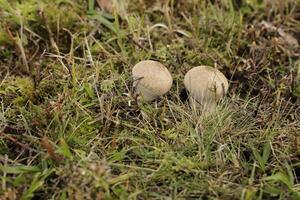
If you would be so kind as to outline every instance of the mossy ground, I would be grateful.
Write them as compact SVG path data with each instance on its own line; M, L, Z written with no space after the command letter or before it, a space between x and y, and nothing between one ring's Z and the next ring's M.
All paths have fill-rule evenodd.
M211 1L207 0L181 0L149 1L143 0L119 1L117 8L106 12L100 10L97 2L109 10L104 1L64 0L0 0L0 178L0 199L246 199L300 199L300 58L300 0L278 1L238 0ZM190 109L183 88L183 77L188 70L197 65L208 65L218 67L230 81L230 88L227 97L222 101L214 114L206 117ZM149 104L138 103L132 91L131 69L134 64L143 59L159 60L168 67L174 78L173 87L167 95Z

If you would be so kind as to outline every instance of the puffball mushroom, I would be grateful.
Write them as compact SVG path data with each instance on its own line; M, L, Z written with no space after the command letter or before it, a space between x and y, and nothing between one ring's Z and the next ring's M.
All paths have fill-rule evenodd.
M227 93L229 85L227 80L223 73L216 69L208 66L199 66L193 68L187 72L184 78L184 85L186 89L189 93L190 97L191 106L195 108L201 108L203 112L210 112L214 110L216 106L218 100L219 100Z
M150 60L146 60L138 63L133 67L132 73L134 81L133 84L136 93L140 95L143 101L149 102L152 101L160 96L161 96L169 91L172 85L173 80L171 75L169 71L164 65L159 62Z

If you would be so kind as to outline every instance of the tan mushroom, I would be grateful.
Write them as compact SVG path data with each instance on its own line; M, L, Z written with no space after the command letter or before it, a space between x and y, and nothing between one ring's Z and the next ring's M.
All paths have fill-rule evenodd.
M149 60L145 60L138 63L133 67L132 73L134 81L133 85L135 89L135 92L140 95L143 101L148 101L146 102L152 101L160 96L161 96L169 91L172 85L173 80L171 75L167 68L162 64L156 61Z
M186 89L189 93L190 100L192 108L201 108L203 112L212 112L215 108L218 100L219 100L227 93L229 85L227 80L225 76L218 70L214 68L207 66L199 66L195 67L188 71L184 78L184 84Z

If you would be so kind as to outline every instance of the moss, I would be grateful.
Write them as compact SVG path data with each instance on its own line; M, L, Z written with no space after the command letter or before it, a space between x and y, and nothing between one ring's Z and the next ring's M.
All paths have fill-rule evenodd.
M34 98L34 91L35 93L34 83L31 78L27 77L23 77L9 76L4 81L0 87L0 93L1 97L6 104L7 105L11 104L20 106L25 104L28 100L33 100Z
M299 140L300 100L299 72L296 62L299 58L299 49L288 47L276 31L271 31L260 24L264 20L298 39L300 4L299 0L288 0L282 13L275 5L266 12L264 0L150 0L116 0L128 3L128 7L120 4L124 9L118 17L118 10L109 14L102 12L98 5L107 0L0 0L0 177L1 181L0 200L10 195L15 199L226 199L299 199ZM180 95L184 76L189 69L200 65L216 66L230 80L229 97L220 103L214 115L203 117L197 110L193 111ZM169 93L153 102L139 104L133 94L131 71L134 64L145 59L155 59L167 66L175 80ZM24 62L24 55L31 71L26 73L20 70ZM11 39L23 37L18 45ZM44 135L50 140L45 143Z

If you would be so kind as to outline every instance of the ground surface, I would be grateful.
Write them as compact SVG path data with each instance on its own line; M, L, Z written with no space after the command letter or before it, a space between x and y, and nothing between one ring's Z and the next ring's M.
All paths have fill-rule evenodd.
M144 0L120 1L114 9L104 0L93 1L73 0L0 0L0 190L0 199L200 199L300 199L300 67L299 57L300 27L300 4L299 0L283 1L236 0L212 1L182 0L148 1ZM183 76L189 69L200 64L214 66L223 72L230 81L230 88L227 96L213 115L205 117L189 108L183 88ZM133 65L143 59L159 60L168 67L174 78L173 87L167 95L150 104L138 104L132 92L131 70Z

